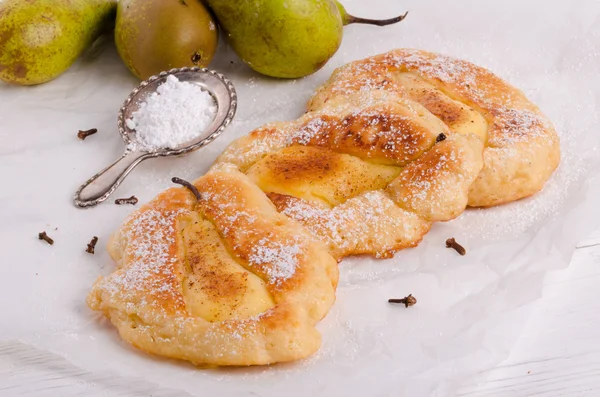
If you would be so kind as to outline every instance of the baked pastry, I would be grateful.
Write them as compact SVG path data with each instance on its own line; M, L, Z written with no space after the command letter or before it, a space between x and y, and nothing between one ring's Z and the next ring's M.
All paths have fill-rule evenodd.
M485 145L483 170L470 188L468 205L475 207L487 207L510 202L535 194L540 190L559 164L560 158L559 140L552 124L524 94L485 69L468 62L442 55L413 49L401 49L351 63L336 70L328 83L322 86L309 102L308 111L318 110L331 99L358 91L378 89L396 93L420 104L443 122L455 133L476 133Z
M147 352L190 361L197 364L226 365L264 364L293 360L308 356L320 347L320 335L314 326L327 312L333 303L338 276L337 264L325 246L311 238L295 221L278 213L263 193L245 176L229 164L213 168L207 175L194 182L202 197L199 201L185 188L169 189L134 213L112 237L107 249L119 267L114 273L97 281L87 299L89 307L104 313L117 328L121 337L133 345Z
M115 325L124 339L148 352L187 360L197 364L230 365L264 364L304 358L319 348L320 338L314 326L332 306L338 274L336 262L349 255L365 254L389 258L398 250L417 245L435 221L447 221L460 215L467 206L492 206L526 197L540 190L557 165L560 157L558 139L550 122L520 92L482 68L444 56L415 50L398 50L344 66L310 99L307 113L295 121L268 124L235 141L219 157L209 172L194 183L200 193L200 200L183 188L171 188L133 214L113 237L108 248L120 269L97 282L87 300L90 308L102 311Z
M336 258L358 254L371 254L377 257L390 257L396 250L417 245L429 228L430 222L450 220L463 212L466 206L488 207L524 198L539 191L558 165L560 157L559 141L551 122L521 92L486 70L467 62L419 50L400 49L346 65L338 69L309 101L307 114L295 121L268 124L231 144L216 161L235 164L266 192L281 212L299 221L315 235L327 243Z

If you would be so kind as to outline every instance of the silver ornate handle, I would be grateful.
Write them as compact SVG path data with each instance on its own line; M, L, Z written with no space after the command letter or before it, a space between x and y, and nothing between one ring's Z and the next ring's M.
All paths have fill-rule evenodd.
M77 207L85 208L94 206L106 200L118 187L129 173L140 163L144 160L152 156L147 153L142 153L131 151L126 151L121 158L85 182L76 192L74 198L74 202Z

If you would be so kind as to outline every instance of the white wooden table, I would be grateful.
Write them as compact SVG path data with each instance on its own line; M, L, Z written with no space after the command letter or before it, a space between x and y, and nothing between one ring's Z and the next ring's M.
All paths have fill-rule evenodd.
M533 396L547 397L562 396L600 396L600 344L598 340L600 336L600 228L579 244L571 263L567 269L550 273L546 278L544 284L543 297L536 303L528 323L508 359L496 368L482 372L474 378L465 381L459 393L460 397Z

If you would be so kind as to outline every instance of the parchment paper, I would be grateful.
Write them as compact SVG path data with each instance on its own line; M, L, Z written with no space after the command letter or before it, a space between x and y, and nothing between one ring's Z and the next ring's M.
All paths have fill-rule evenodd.
M24 346L61 361L89 375L75 379L84 395L227 396L257 395L264 396L448 396L468 376L496 365L507 356L526 321L532 304L539 296L545 271L567 267L576 243L600 221L600 181L596 176L599 166L600 122L598 113L600 94L600 2L589 0L565 2L537 0L501 1L345 0L348 10L355 15L385 18L410 9L407 21L394 27L347 26L342 48L323 70L310 77L294 81L277 81L260 77L244 66L224 44L212 66L232 79L238 91L240 108L234 122L222 137L203 150L183 158L151 160L141 165L126 181L113 198L135 195L145 202L169 185L172 175L192 179L202 174L228 143L265 122L298 118L309 95L340 65L398 47L412 47L445 53L483 65L522 89L553 120L561 137L563 156L562 164L541 195L491 210L470 210L455 221L436 225L418 248L402 251L389 261L355 258L341 263L341 278L335 306L319 327L324 339L320 353L302 362L268 367L213 370L199 370L187 364L150 357L121 342L112 326L85 307L85 296L97 276L111 273L114 267L103 247L109 235L133 208L108 203L87 211L72 207L71 195L87 178L117 158L125 148L116 130L116 116L121 103L137 83L120 61L110 43L97 58L79 61L69 72L51 83L31 88L0 85L0 244L2 248L0 271L0 340L7 346ZM462 258L444 247L445 239L452 236L468 248L468 255ZM409 309L387 304L388 297L416 296L419 304ZM82 142L75 136L79 129L99 128L99 133ZM93 235L101 239L95 256L83 252ZM53 247L37 240L37 232L45 230L57 241ZM43 369L50 374L64 366L49 364ZM78 373L61 369L61 376ZM28 360L14 360L17 367Z

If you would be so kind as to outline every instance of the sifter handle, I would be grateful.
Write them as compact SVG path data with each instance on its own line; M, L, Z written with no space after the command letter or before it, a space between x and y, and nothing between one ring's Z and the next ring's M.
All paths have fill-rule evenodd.
M80 208L86 208L95 206L106 200L119 186L128 174L140 163L144 160L152 156L147 153L140 154L139 152L127 151L118 160L86 181L76 192L74 198L74 204Z

